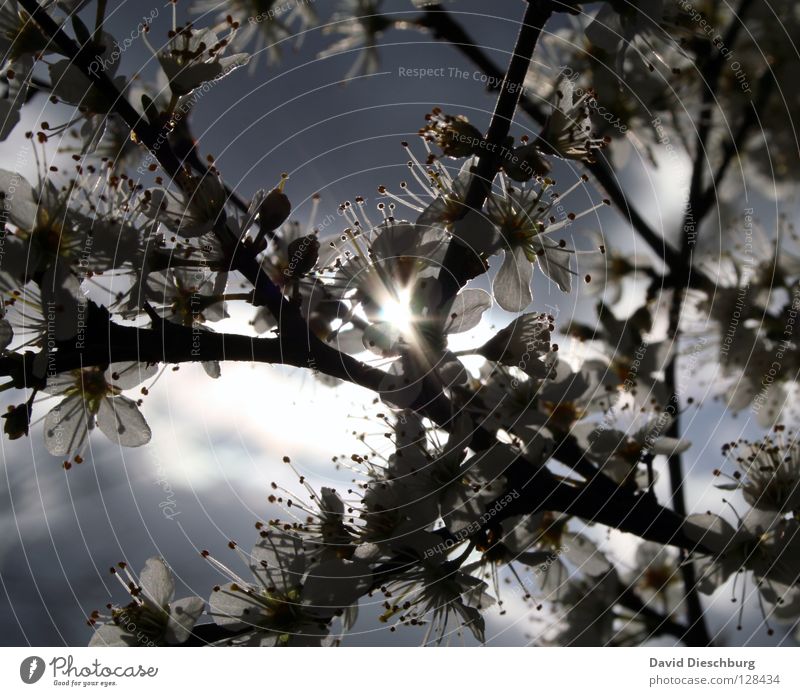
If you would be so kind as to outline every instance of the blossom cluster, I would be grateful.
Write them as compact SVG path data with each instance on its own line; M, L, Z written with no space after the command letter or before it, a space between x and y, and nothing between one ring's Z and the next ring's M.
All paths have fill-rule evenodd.
M354 454L348 464L355 478L349 490L314 489L299 474L300 497L275 484L269 502L282 508L280 517L257 523L259 538L249 553L229 542L247 572L241 574L207 550L201 554L222 576L207 596L174 600L175 584L164 558L150 558L137 578L124 563L112 569L132 601L91 615L92 645L173 645L204 640L221 645L336 645L356 622L359 604L381 604L381 621L390 626L425 626L425 644L447 643L466 629L478 642L486 639L486 615L520 600L546 628L538 643L591 645L643 643L668 625L690 625L691 576L707 595L738 575L752 580L765 621L796 622L800 614L797 531L800 514L800 453L794 431L783 426L796 412L800 254L791 220L781 215L768 233L748 206L741 221L730 211L741 190L703 181L705 168L725 174L735 154L762 190L792 182L796 168L776 94L764 93L766 146L743 129L742 142L726 145L729 128L709 117L705 78L690 66L724 47L716 67L722 111L741 112L765 63L758 41L772 36L764 9L753 9L752 32L719 31L739 21L718 3L646 2L628 8L612 2L539 39L546 60L532 61L523 85L485 78L506 96L537 95L547 104L536 136L496 135L500 114L479 124L436 107L420 119L418 140L401 144L408 177L344 201L318 226L319 195L305 224L293 219L289 177L276 174L247 198L230 189L212 155L201 160L189 117L208 88L246 65L252 76L262 52L271 63L321 21L313 2L196 1L183 24L175 7L163 42L157 12L121 44L99 21L93 31L75 14L85 2L47 2L33 18L26 2L8 1L0 9L0 52L8 92L0 101L0 139L19 135L36 158L35 176L0 169L0 345L4 388L27 394L3 416L9 439L26 437L41 419L44 447L69 470L81 463L95 430L119 447L144 447L152 440L145 400L173 363L201 362L209 378L220 378L231 338L252 340L252 359L305 366L329 387L346 378L375 392L392 451ZM736 469L720 488L736 494L735 526L720 514L684 514L676 503L670 533L641 531L608 502L650 500L659 518L658 476L693 451L679 424L703 379L731 413L751 414L768 435L754 443L740 439L723 450ZM692 142L700 118L699 151L711 153L697 165L679 242L642 233L611 167L626 164L620 153L637 146L654 172L664 165L657 148ZM358 51L345 79L377 71L385 32L430 29L440 9L392 15L374 0L341 2L321 32L338 36L317 58ZM30 94L41 90L73 112L68 122L22 129ZM654 252L633 253L601 231L613 202ZM786 36L770 43L769 68L784 77L800 13L781 7ZM594 299L594 308L563 323L535 287ZM604 543L598 521L642 537L627 568ZM137 40L153 55L153 79L126 79L121 52ZM246 307L252 331L231 337L219 329L233 307ZM72 164L55 166L51 139L74 138ZM49 21L63 34L68 18L81 52L53 39ZM731 238L722 251L701 243L712 225ZM127 329L149 338L147 357L133 355ZM594 496L595 516L579 503Z

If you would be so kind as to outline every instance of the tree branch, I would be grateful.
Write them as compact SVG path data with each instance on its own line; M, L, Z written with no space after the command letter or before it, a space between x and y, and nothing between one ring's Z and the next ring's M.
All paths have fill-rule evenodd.
M328 367L333 375L375 389L375 370L326 344L311 332L298 307L286 299L280 290L268 277L257 260L254 251L232 236L225 224L216 224L215 232L229 252L231 268L241 273L253 286L260 303L268 307L278 323L280 335L281 363L293 359L284 353L284 344L290 345L292 354L306 356L316 364ZM126 123L138 140L147 147L167 174L184 189L190 181L188 171L174 153L169 145L145 119L138 114L103 71L96 71L92 66L94 59L77 45L35 0L20 0L21 4L59 48L108 98L112 108ZM440 408L443 394L429 396L429 400Z
M347 372L338 359L326 360L300 346L290 352L283 350L280 338L255 338L234 334L216 333L197 327L187 327L164 320L151 328L124 326L112 322L105 310L90 302L87 313L86 331L78 344L75 340L58 342L49 357L48 370L50 374L87 367L106 367L113 362L174 363L209 361L242 361L289 365L316 370L331 376L349 381L377 392L385 375L381 370L367 367L356 374ZM508 490L519 490L522 495L504 510L497 520L547 509L570 514L651 540L692 550L698 548L683 532L683 517L659 505L651 495L639 495L620 487L601 472L590 468L582 468L587 482L581 485L559 479L538 462L530 462L522 456L507 470ZM18 387L42 388L45 380L35 369L35 352L0 356L0 375L9 376ZM444 428L448 427L452 418L452 406L445 397L431 399L428 394L422 394L412 407ZM565 437L551 456L579 471L586 456L571 437ZM476 428L469 446L477 450L486 450L496 442L495 434L483 428Z
M523 19L509 66L501 81L498 98L485 139L481 146L484 151L478 156L478 163L464 201L464 214L472 210L480 211L490 191L492 183L501 163L500 152L508 136L531 59L542 30L553 12L553 4L548 0L530 0ZM442 289L442 307L446 307L459 290L472 276L471 270L475 265L468 262L472 252L454 237L448 247L439 276ZM428 11L428 15L437 15L438 11ZM469 55L474 55L477 50L474 46Z
M681 264L682 260L678 252L667 244L662 236L654 231L628 199L621 187L617 177L610 164L604 157L592 163L584 163L587 168L612 202L633 228L651 248L672 269ZM428 10L418 22L419 26L430 29L434 37L449 42L482 71L486 76L491 78L492 90L497 90L504 74L463 28L442 6L436 8ZM547 119L547 113L520 89L519 107L539 125L543 125ZM524 84L524 77L517 85Z
M717 193L730 165L744 142L750 130L758 123L759 113L763 111L775 85L773 69L767 68L757 82L757 98L752 101L737 129L726 142L722 149L722 155L721 160L711 182L700 196L696 205L697 217L702 220L717 200Z
M671 269L674 277L674 292L671 304L668 335L676 345L680 338L680 318L682 311L685 288L689 285L692 273L691 250L696 240L696 231L711 205L700 206L704 201L703 175L708 159L706 148L713 120L713 106L720 77L725 61L722 51L717 48L717 52L702 72L702 93L689 195L681 229L680 255L685 259L683 265ZM681 566L689 619L688 638L694 644L708 644L710 640L697 587L697 578L693 564L684 562ZM686 517L686 507L684 489L683 459L681 454L674 453L667 458L673 510L681 517ZM665 382L667 392L671 395L667 410L673 416L667 434L672 437L680 437L680 399L677 381L677 355L671 359L666 371ZM741 0L737 11L724 36L722 46L729 47L733 45L742 26L742 20L753 0ZM686 233L690 225L695 234L691 236ZM715 190L719 182L712 182L711 188ZM714 48L709 44L707 48L710 52Z
M684 216L682 231L686 230L688 225L698 226L709 207L706 207L700 215L700 201L704 194L703 183L703 174L708 159L706 148L713 120L713 109L720 77L726 59L719 47L708 44L707 51L717 50L714 57L709 61L705 69L697 68L701 76L702 91L700 108L697 119L698 124L688 203ZM743 20L754 0L740 0L737 11L722 40L721 47L727 47L730 51L743 25ZM689 236L683 235L681 239L681 255L685 258L693 244ZM713 186L718 184L714 181Z

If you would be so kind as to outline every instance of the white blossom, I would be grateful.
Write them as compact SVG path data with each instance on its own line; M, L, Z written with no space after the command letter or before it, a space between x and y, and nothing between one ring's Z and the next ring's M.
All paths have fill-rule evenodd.
M140 447L150 441L151 432L135 401L122 395L122 391L134 387L156 372L156 367L135 362L111 364L106 371L93 367L75 370L47 378L46 393L64 397L45 417L44 436L46 446L51 455L68 457L75 455L78 462L87 442L88 434L95 426L113 442L123 446Z
M124 606L110 606L108 616L95 611L88 622L96 629L88 647L150 647L181 644L188 640L195 624L205 608L205 603L200 597L190 597L174 600L175 584L171 573L164 560L158 557L152 557L147 560L138 578L131 573L125 563L119 563L119 569L111 568L112 573L121 583L133 601Z

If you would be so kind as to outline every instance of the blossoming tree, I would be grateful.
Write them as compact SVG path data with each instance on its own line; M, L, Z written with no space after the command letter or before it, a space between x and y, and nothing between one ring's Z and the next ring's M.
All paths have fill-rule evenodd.
M209 379L223 379L226 360L289 365L332 387L347 381L371 391L382 405L377 424L393 448L384 457L367 447L350 462L356 480L347 489L313 488L300 474L269 492L282 515L257 524L255 545L229 544L238 562L201 554L222 576L206 596L177 599L168 559L150 557L137 577L123 563L111 570L129 597L90 617L91 645L313 645L338 643L356 621L359 602L380 602L386 625L424 625L426 645L448 642L461 633L485 640L485 618L513 594L549 625L539 642L564 645L639 644L661 635L696 647L715 643L705 620L704 596L733 585L738 606L759 605L765 635L800 618L800 449L793 426L800 263L786 200L799 158L793 118L799 99L779 88L791 75L800 18L791 2L649 0L641 2L518 1L519 35L503 67L460 24L455 3L351 0L326 17L321 2L171 1L172 25L154 15L122 41L108 32L105 0L5 0L0 11L3 82L0 134L34 150L39 168L35 179L6 166L0 173L3 218L0 376L16 396L3 419L7 438L38 437L67 470L80 463L93 437L128 447L148 446L147 394L168 366L201 362ZM495 109L480 124L431 104L414 142L404 143L408 182L375 182L376 201L358 196L339 205L340 228L324 231L293 221L288 180L265 181L249 201L233 188L190 130L199 95L243 65L256 78L279 58L279 45L319 25L338 37L320 57L353 51L358 59L345 77L373 73L380 67L381 39L388 31L425 33L471 64L497 94ZM634 154L650 173L664 170L664 151L689 161L677 228L656 223L616 174ZM709 453L682 437L683 414L704 405L691 384L700 373L711 379L703 397L723 399L729 412L755 420L764 436ZM702 456L716 461L719 510L687 510L685 458ZM596 296L593 314L564 323L531 289L540 277L562 293ZM26 104L41 93L72 110L68 123L28 123ZM121 55L131 44L148 48L152 81L118 75ZM598 214L611 210L638 245L636 254L597 227ZM624 563L602 542L607 529L635 538L634 563ZM251 323L238 334L216 328L232 304L250 307ZM463 336L488 320L495 306L515 316L470 345ZM53 165L60 137L74 139L71 169ZM755 214L753 186L772 198L773 220ZM511 132L522 121L536 134L519 138ZM658 476L669 481L670 496L656 495Z

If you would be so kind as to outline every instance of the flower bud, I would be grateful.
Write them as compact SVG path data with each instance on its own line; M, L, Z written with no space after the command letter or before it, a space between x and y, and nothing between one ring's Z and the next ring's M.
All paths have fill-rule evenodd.
M293 240L288 246L288 265L283 273L289 278L299 278L305 275L312 270L318 260L320 244L315 235L311 234Z
M259 221L262 229L271 230L275 230L283 224L290 215L292 207L288 198L283 192L283 188L284 182L282 181L278 188L272 190L263 201L259 209Z
M9 439L14 440L18 439L24 435L28 435L29 430L31 410L28 404L23 403L16 406L9 406L7 413L2 416L6 421L4 425L4 431L9 437Z

